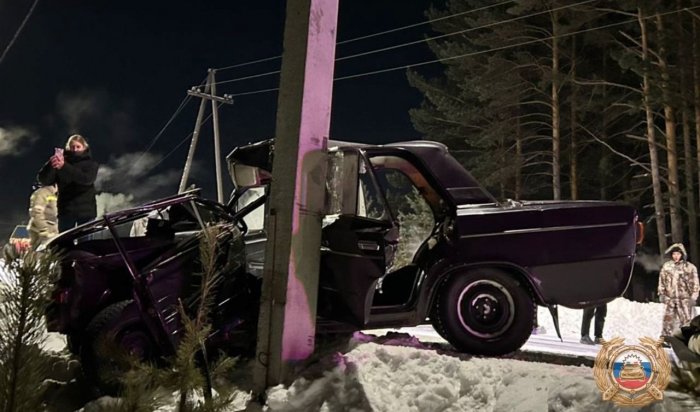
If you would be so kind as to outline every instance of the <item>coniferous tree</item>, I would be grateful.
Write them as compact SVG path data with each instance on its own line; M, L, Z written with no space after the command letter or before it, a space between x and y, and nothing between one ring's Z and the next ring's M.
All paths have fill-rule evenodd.
M48 359L43 353L41 347L47 336L45 324L43 318L52 279L56 277L58 269L57 259L49 253L41 254L32 251L20 252L9 246L4 249L4 270L7 275L7 284L0 291L0 410L8 412L40 410L43 394L40 389L48 374Z

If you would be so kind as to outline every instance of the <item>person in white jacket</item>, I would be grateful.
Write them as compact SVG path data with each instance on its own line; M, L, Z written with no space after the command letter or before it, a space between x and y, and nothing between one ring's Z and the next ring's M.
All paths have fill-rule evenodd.
M687 254L684 246L680 242L670 246L666 251L672 258L662 266L659 276L658 293L660 302L665 304L661 336L671 336L675 328L689 323L694 316L694 309L700 290L700 284L696 266L687 261Z

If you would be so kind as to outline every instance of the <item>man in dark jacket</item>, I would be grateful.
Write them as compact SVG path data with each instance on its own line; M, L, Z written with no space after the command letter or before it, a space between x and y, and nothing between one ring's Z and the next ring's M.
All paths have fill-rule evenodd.
M58 184L58 212L59 228L61 232L96 218L95 182L98 170L98 163L92 159L87 141L81 135L71 135L67 141L65 152L61 149L57 149L55 153L39 171L38 180L43 185Z

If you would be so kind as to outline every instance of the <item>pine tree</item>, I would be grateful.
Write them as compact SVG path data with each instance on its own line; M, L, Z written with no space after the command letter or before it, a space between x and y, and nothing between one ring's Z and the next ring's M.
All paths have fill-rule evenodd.
M58 266L56 257L50 253L42 254L31 251L19 252L9 246L4 249L4 269L7 274L8 284L0 290L0 410L7 412L40 410L43 394L40 389L48 374L48 359L43 353L41 347L47 336L43 319L45 307L48 302L51 280L57 276Z

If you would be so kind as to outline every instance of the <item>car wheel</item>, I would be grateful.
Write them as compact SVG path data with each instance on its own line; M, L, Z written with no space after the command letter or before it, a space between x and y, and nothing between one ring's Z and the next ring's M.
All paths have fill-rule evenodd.
M144 361L155 358L157 352L156 347L146 327L138 320L121 323L120 319L125 308L134 301L129 300L113 304L104 309L95 316L86 329L82 341L80 352L81 365L87 382L93 387L96 395L117 395L122 388L121 379L131 366L129 358L135 358Z
M526 285L501 270L488 268L483 268L452 275L445 281L440 289L431 320L436 331L460 351L476 354L489 355L500 355L512 352L520 348L530 336L533 324L535 305Z

